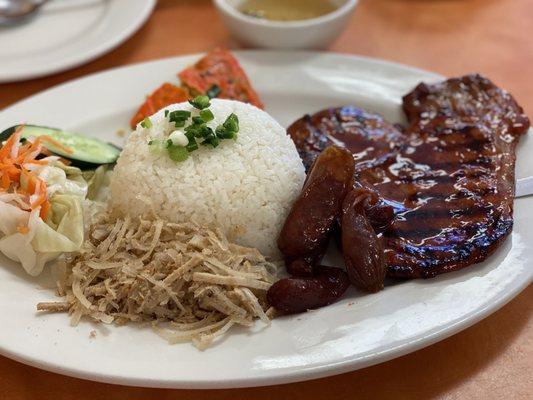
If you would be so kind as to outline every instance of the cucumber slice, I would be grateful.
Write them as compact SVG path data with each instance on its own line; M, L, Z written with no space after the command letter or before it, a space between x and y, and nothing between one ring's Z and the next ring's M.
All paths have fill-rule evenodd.
M81 168L93 168L99 165L115 163L122 149L110 144L95 138L87 137L82 135L53 128L31 125L24 125L21 137L23 139L34 138L40 136L49 136L61 146L58 146L50 142L42 143L48 150L55 154L72 161L72 164ZM7 129L0 133L0 141L4 141L16 131L18 125ZM66 148L71 150L66 151Z

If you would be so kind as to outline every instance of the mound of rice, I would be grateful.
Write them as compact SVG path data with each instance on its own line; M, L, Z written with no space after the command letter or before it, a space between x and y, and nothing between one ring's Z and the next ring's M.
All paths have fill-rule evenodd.
M292 204L298 195L305 179L305 171L294 144L283 127L265 112L253 106L235 101L214 99L210 108L216 118L207 125L213 128L222 123L232 112L238 116L240 129L237 140L223 140L218 148L200 146L199 150L192 152L186 161L177 163L171 160L165 152L158 154L151 152L148 143L151 139L164 139L173 129L173 123L169 123L162 110L150 117L153 126L147 130L139 125L129 138L116 166L111 182L111 206L114 211L135 216L152 213L161 218L177 223L192 221L202 225L220 227L229 240L245 246L255 247L264 255L273 259L279 259L280 255L275 242ZM197 113L187 102L168 106L167 110L188 110Z

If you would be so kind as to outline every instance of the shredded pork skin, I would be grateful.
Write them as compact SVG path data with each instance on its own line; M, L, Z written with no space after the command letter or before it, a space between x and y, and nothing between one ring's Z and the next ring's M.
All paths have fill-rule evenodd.
M191 341L196 347L203 350L234 325L251 326L256 317L268 324L273 310L267 310L266 291L276 280L277 265L267 261L256 249L239 246L229 242L219 230L211 230L192 223L176 224L157 219L143 218L133 219L129 217L116 219L103 213L90 228L81 252L66 259L58 284L58 294L65 297L64 301L39 303L37 310L53 312L70 312L72 325L77 325L83 316L105 323L147 322L152 324L157 333L171 343Z

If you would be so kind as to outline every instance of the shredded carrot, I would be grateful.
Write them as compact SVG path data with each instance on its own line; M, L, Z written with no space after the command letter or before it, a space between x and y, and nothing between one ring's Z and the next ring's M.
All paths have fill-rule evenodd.
M45 160L31 160L27 162L26 163L26 164L41 165L48 165L48 162Z
M20 125L15 131L8 139L4 145L0 150L0 160L10 156L11 150L15 144L19 142L22 133L23 127L23 125Z
M6 190L10 187L11 183L11 181L7 173L3 173L1 177L1 179L0 184L2 188Z
M46 220L49 211L51 206L50 202L47 199L42 205L41 207L40 214L41 219Z
M32 209L35 209L42 205L46 200L46 183L38 178L36 178L36 185L39 189L38 194L39 192L37 199L34 200L31 204ZM34 194L38 191L36 190L35 189Z
M39 137L43 142L47 142L54 145L54 146L68 154L73 154L74 150L60 143L56 140L49 136L46 136L44 135Z
M17 157L16 162L20 163L29 161L30 160L35 159L36 156L41 153L42 148L41 143L42 137L37 137L33 143L31 143L29 147L25 148L24 153L20 154L20 152L19 151L19 156Z
M26 226L20 226L18 227L17 228L18 232L22 233L20 234L25 234L29 233L29 228Z
M28 171L28 179L27 188L26 190L28 194L35 194L37 187L36 182L38 179L35 175Z
M20 194L28 197L27 204L22 203L18 206L25 210L36 210L40 208L39 213L41 218L45 219L50 209L50 203L47 198L47 187L46 182L37 176L37 174L25 168L25 164L42 165L47 165L48 161L35 159L42 153L43 148L41 142L53 143L57 147L68 153L73 151L72 150L58 143L54 139L44 136L37 137L32 143L19 144L24 125L20 125L4 144L0 148L0 190ZM24 233L30 232L28 227L21 226L17 228L19 232ZM21 187L21 178L28 182L25 188ZM30 202L31 196L34 196Z

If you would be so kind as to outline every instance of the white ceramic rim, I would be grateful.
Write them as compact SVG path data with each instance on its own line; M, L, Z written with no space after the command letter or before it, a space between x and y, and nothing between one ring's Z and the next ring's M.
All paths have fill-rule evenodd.
M4 76L0 76L0 83L4 83L15 82L38 78L50 75L72 69L89 62L108 52L112 51L128 39L142 27L151 15L157 0L145 0L145 4L138 19L137 19L127 28L121 32L121 34L101 43L100 45L79 54L71 59L71 61L63 65L59 64L47 68L46 66L33 72L20 73L14 73Z
M240 12L234 7L228 4L226 0L213 0L215 5L221 10L236 19L242 22L264 27L283 28L287 29L311 27L328 23L345 15L351 12L357 4L359 0L346 0L345 3L334 11L330 13L314 18L297 21L274 21L248 16Z
M386 362L424 348L448 338L474 325L503 307L532 283L531 279L518 286L517 290L508 292L491 305L466 315L454 324L417 339L389 349L376 356L364 361L353 360L330 364L312 368L302 368L298 371L289 373L283 376L275 375L259 378L254 377L242 379L219 381L180 381L178 385L175 380L156 380L145 378L141 379L92 373L88 373L81 369L72 369L53 364L48 364L36 359L11 352L5 348L0 348L0 354L13 360L39 369L71 377L110 384L152 388L171 389L230 389L269 386L293 383L328 377L350 372Z
M351 359L314 367L304 367L296 371L262 377L241 378L234 380L215 381L209 380L187 380L183 381L143 378L132 378L117 375L113 376L96 373L89 373L81 368L66 368L61 365L50 363L36 358L12 351L8 348L0 346L0 354L19 362L48 371L82 379L94 380L99 382L143 387L164 388L213 389L265 386L303 381L331 376L356 370L384 362L418 350L445 339L473 325L501 308L528 286L533 280L533 273L529 273L529 277L493 302L464 315L453 323L427 334L416 337L412 340L390 348L370 357L361 359ZM45 94L56 89L70 85L77 81L84 81L98 76L109 75L121 70L132 69L137 65L156 63L165 59L155 60L122 67L118 67L88 75L82 78L74 79L33 95L10 106L2 111L6 112L24 102ZM403 69L426 74L429 72L415 67L406 66L402 64L367 57L328 53L327 54L340 60L359 59L373 62L377 66ZM238 51L236 56L257 53L280 53L280 51ZM321 52L305 51L290 51L302 55L311 55ZM181 57L201 57L204 53L190 54ZM439 75L433 74L437 77L445 78Z

